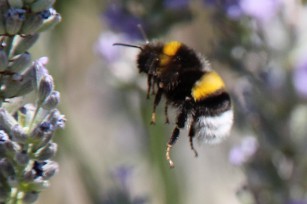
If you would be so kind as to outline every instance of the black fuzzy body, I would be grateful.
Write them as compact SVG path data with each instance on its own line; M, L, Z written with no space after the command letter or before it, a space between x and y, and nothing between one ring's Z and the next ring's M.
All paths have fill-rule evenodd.
M184 127L188 118L191 119L189 132L190 144L193 151L197 154L193 146L193 139L195 135L202 137L199 133L207 132L203 128L209 128L205 121L204 117L217 117L228 111L231 111L231 100L229 94L223 89L217 90L213 93L197 101L192 95L192 90L201 78L211 71L204 59L193 50L181 43L173 56L169 56L164 53L165 44L161 43L148 43L142 47L137 59L137 65L139 72L147 74L148 89L147 94L148 98L151 90L155 97L153 106L152 123L155 123L155 112L156 108L159 104L162 97L166 99L165 111L166 121L168 121L167 110L167 106L170 105L178 109L178 112L176 122L176 126L170 139L167 145L170 147L174 144L179 136L180 129ZM164 58L168 59L164 63L160 63ZM228 124L232 123L232 121L227 120ZM168 148L167 154L168 156L170 150ZM170 158L167 158L170 163L171 164ZM215 137L214 133L210 136Z

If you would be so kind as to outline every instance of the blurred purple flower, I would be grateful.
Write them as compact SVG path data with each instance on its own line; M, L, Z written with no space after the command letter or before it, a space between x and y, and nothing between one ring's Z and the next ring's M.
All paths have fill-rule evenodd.
M258 20L263 22L268 20L272 18L277 12L280 7L281 3L280 0L241 0L240 2L240 6L243 13Z
M294 87L298 94L302 97L307 98L307 60L305 57L305 59L298 61L298 62L295 66L293 75L293 79Z
M237 19L242 16L242 14L252 17L260 21L264 21L268 20L275 15L280 7L282 1L278 0L204 0L204 3L210 6L214 6L221 9L225 12L226 12L227 16L232 19Z
M241 165L246 162L253 156L258 148L258 142L255 137L249 136L244 138L243 138L240 144L232 148L229 154L229 160L233 165L237 165L237 166Z
M216 0L203 0L204 4L206 4L210 6L216 6L217 2Z
M170 9L180 9L184 8L188 6L189 0L164 0L164 6Z
M138 29L137 25L142 24L142 20L139 18L135 16L122 6L117 4L110 4L107 8L103 15L103 17L110 28L115 31L124 34L128 37L132 39L142 39L142 35Z
M229 159L230 163L234 165L239 166L245 162L245 156L242 151L240 147L241 146L237 146L233 148L232 148L229 154Z
M46 56L42 57L38 59L37 58L37 62L42 64L42 66L46 66L48 64L49 60L50 59Z
M288 201L287 204L307 204L307 200L291 200L293 201Z
M129 183L133 172L133 168L130 166L120 166L114 170L113 175L114 179L116 179L120 185L124 190L128 190L129 188Z
M242 12L239 6L237 5L232 5L228 7L226 13L227 11L227 16L230 18L235 20L236 19L240 18L242 14Z
M226 13L229 18L234 19L238 19L241 15L241 10L239 4L240 0L203 0L204 4L207 5L216 7Z
M120 49L116 48L118 47L113 46L113 43L120 42L125 42L126 40L120 35L110 32L103 32L105 33L101 33L98 39L98 40L94 46L94 52L99 56L104 59L108 62L110 63L116 61L120 55Z

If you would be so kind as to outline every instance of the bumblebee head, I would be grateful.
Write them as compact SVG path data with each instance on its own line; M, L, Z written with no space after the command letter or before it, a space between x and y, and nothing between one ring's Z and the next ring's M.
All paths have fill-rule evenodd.
M163 46L161 45L156 45L151 43L147 43L143 46L134 45L130 44L120 43L115 43L112 45L117 46L122 46L135 48L140 49L140 51L137 58L137 65L140 73L146 73L148 74L154 72L154 70L159 64L160 58L160 54L162 51Z
M149 43L144 46L141 51L138 55L137 60L137 66L139 70L139 72L143 72L149 74L154 74L156 70L160 63L160 53L162 52L163 46L160 44L155 44Z

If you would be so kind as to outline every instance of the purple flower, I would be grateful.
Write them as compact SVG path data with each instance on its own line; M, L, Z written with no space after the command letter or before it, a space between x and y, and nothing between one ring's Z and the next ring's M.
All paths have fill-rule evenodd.
M184 8L188 6L189 0L164 0L164 6L170 9L180 9Z
M231 164L238 166L244 163L246 159L245 156L242 151L240 147L239 146L235 146L237 147L232 148L229 154L229 160Z
M133 172L133 168L130 166L119 166L113 173L113 177L118 181L120 185L124 190L128 190L129 188L130 180Z
M126 40L120 35L110 32L104 32L106 33L101 33L98 39L98 40L94 46L94 50L97 54L108 62L110 63L116 61L120 56L120 49L118 49L118 47L113 46L113 43L120 42L124 42L128 41Z
M229 18L234 19L238 19L241 15L241 10L239 5L240 1L239 3L240 0L205 0L203 1L205 5L210 5L208 6L216 7L226 13Z
M295 66L293 75L293 79L294 87L297 92L301 97L306 98L307 98L307 58L304 59L300 60L299 60Z
M7 12L5 16L6 18L10 18L18 20L25 20L25 15L26 11L24 9L14 8L10 8Z
M49 60L49 58L45 56L43 57L42 57L38 59L37 60L38 63L41 63L42 66L46 66L48 64Z
M229 154L229 160L233 165L237 165L237 166L241 165L249 160L255 153L258 148L258 143L255 137L250 136L246 136L248 137L243 138L240 144L232 148Z
M211 6L214 6L226 12L227 16L233 19L237 19L242 16L242 14L249 16L263 22L268 20L276 14L281 5L281 1L279 0L204 0L204 3Z
M103 13L103 17L110 28L115 31L122 33L126 35L132 39L142 39L142 35L138 29L137 25L142 24L142 23L141 19L135 16L122 6L117 4L111 4L106 10L104 14Z
M266 21L272 18L277 12L280 7L281 3L280 0L241 0L240 2L240 6L243 13L256 19L263 22L264 21Z
M307 204L307 200L293 200L288 202L286 203L288 204Z

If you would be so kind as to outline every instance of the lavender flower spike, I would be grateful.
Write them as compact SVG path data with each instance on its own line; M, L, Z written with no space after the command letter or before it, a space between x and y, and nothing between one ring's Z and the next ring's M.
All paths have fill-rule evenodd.
M0 30L1 43L0 46L0 179L0 203L14 204L25 203L33 203L38 199L41 191L49 186L49 180L58 172L59 166L56 162L52 160L58 149L58 145L53 140L56 130L64 127L66 121L64 116L57 109L60 99L60 92L56 91L53 78L48 72L46 66L48 62L48 58L44 57L32 62L32 56L29 50L38 40L40 32L44 31L59 22L60 16L52 7L55 0L7 0L5 6L1 5ZM22 98L30 92L36 92L35 97L31 103L22 106L19 104L25 104L10 99L18 97Z

